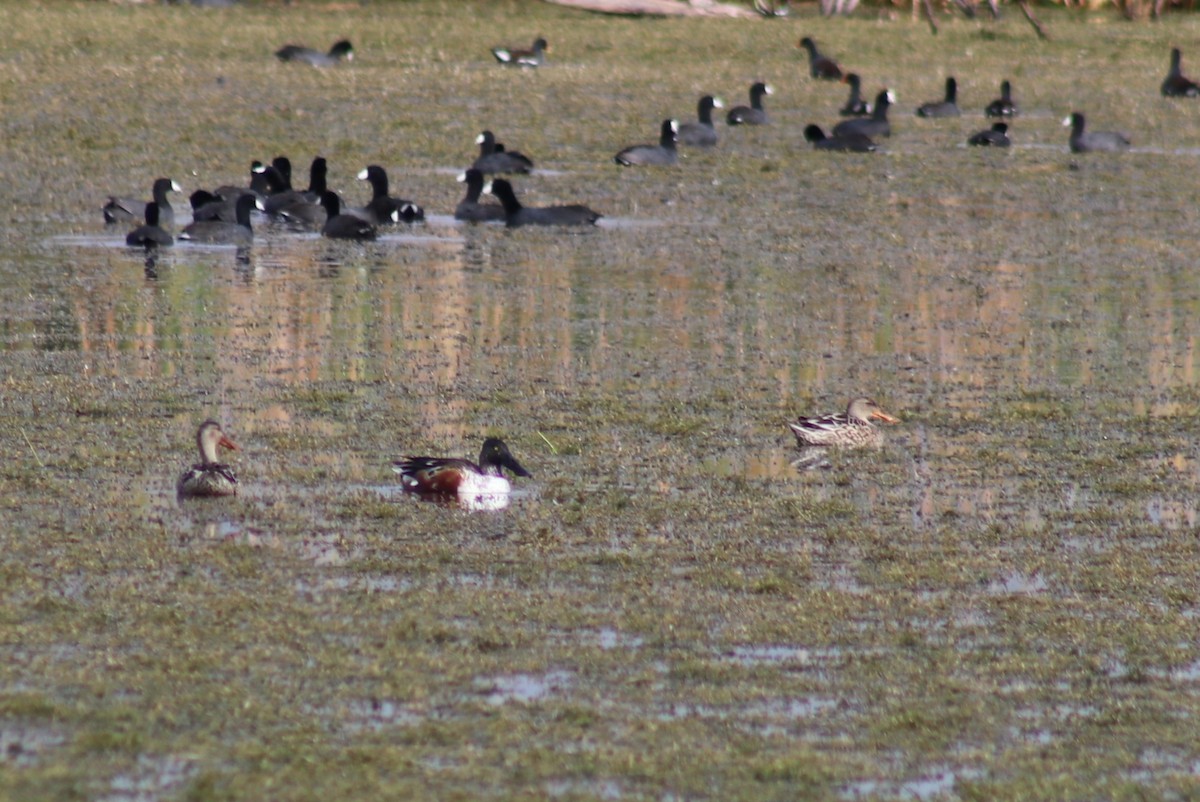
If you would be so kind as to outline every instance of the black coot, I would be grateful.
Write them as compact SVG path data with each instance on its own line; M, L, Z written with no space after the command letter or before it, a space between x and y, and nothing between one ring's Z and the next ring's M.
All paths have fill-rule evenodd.
M260 196L266 196L270 191L269 183L263 169L263 163L255 159L251 165L251 173L250 182L248 186L251 191ZM216 188L216 194L226 197L230 197L230 193L225 191L228 187L224 185Z
M495 204L485 204L480 202L480 198L485 188L484 174L473 168L460 175L458 181L466 184L467 189L464 197L456 207L454 215L455 219L464 221L475 222L505 221L505 211L503 206Z
M471 167L484 174L527 174L531 172L534 166L533 161L519 151L507 151L502 144L498 144L492 131L486 129L476 138L476 142L480 147L480 154Z
M990 129L977 132L968 138L968 144L974 146L1008 147L1012 144L1007 134L1008 125L1003 122L993 123Z
M854 73L849 73L841 80L851 86L846 104L839 111L840 116L861 117L871 115L871 105L863 100L861 94L861 77Z
M831 80L840 80L843 74L841 68L833 59L823 55L818 51L815 41L809 37L804 37L800 41L798 46L807 50L810 64L810 73L812 78Z
M322 228L322 235L329 238L363 241L375 240L377 235L376 227L369 222L353 215L340 213L340 200L336 193L327 190L322 195L321 204L325 211L327 218Z
M307 227L323 226L328 217L322 198L327 189L327 161L322 157L316 157L310 167L310 176L308 190L300 191L289 188L281 193L268 196L264 203L269 214L280 217L291 224Z
M871 152L876 150L877 146L867 135L854 131L846 132L832 136L827 136L821 128L813 123L804 128L804 138L813 144L814 148L825 150L851 152Z
M158 247L168 247L173 245L173 237L159 226L159 210L156 202L152 201L145 205L145 223L127 234L126 241L127 245L150 249Z
M214 192L209 192L205 190L197 190L189 197L194 221L219 220L231 223L236 223L236 200L243 195L257 196L250 190L245 188L229 187L220 187Z
M1096 151L1103 151L1114 152L1128 150L1131 144L1129 137L1122 133L1105 131L1085 132L1086 123L1084 115L1079 112L1074 112L1064 120L1063 124L1071 128L1069 142L1071 151L1076 153Z
M887 116L889 106L895 102L895 95L889 90L885 89L877 95L871 117L845 120L837 124L832 131L835 138L852 132L861 134L868 137L885 136L890 136L890 126Z
M147 201L110 196L102 210L106 223L124 222L145 219ZM163 227L175 225L173 210L167 197L167 192L182 192L181 186L170 178L158 178L153 184L151 200L158 205L159 223Z
M264 164L258 161L253 162L252 170L251 191L265 198L291 189L290 179L287 172L279 169L281 158L277 158L272 164ZM223 188L218 188L217 193L224 195Z
M736 106L729 110L726 117L728 125L760 125L768 123L769 118L763 106L762 101L763 96L773 94L773 89L768 85L762 82L756 82L749 89L750 106Z
M291 61L306 63L316 67L325 67L334 66L344 59L348 61L353 60L353 47L350 41L344 39L335 43L327 53L306 46L286 45L274 54L281 60L286 62Z
M697 111L697 121L680 125L677 130L677 142L690 146L709 147L715 146L718 142L718 135L712 120L712 113L714 108L723 108L723 101L710 95L705 95L698 100Z
M956 102L957 90L957 83L955 77L948 77L945 82L944 100L922 104L916 111L916 116L932 118L956 117L961 115Z
M676 134L679 125L673 120L667 119L662 122L660 133L660 141L658 145L643 144L627 147L614 156L614 161L621 166L648 165L673 165L677 163Z
M357 179L368 181L372 187L372 199L362 210L367 220L377 225L385 225L400 221L409 223L425 219L424 210L415 203L409 200L394 198L389 195L389 183L386 171L378 165L370 165L358 173Z
M293 188L291 182L291 163L287 158L281 156L273 160L271 165L261 165L257 168L267 180L267 191L263 200L263 207L267 214L273 217L281 217L295 208L307 205L319 205L319 201L311 201L307 195ZM304 212L298 211L297 218Z
M179 239L198 243L217 244L250 245L253 240L253 233L250 222L250 213L258 202L254 194L241 195L236 202L236 222L232 223L216 220L197 221L186 227L180 235Z
M1012 99L1011 92L1011 82L1005 79L1001 84L1001 96L990 103L985 109L985 116L990 117L1015 117L1019 112L1018 107Z
M1181 52L1179 48L1172 48L1171 53L1169 71L1161 86L1161 92L1163 96L1174 97L1194 97L1200 94L1200 86L1183 76L1181 70Z
M495 179L492 183L492 194L500 200L505 211L506 226L512 228L528 225L563 225L572 226L593 225L602 215L583 205L567 205L536 208L523 206L518 199L510 183L504 179Z

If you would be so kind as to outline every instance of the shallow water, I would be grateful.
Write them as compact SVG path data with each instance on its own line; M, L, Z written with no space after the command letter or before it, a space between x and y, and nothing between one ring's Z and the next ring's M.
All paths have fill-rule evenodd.
M21 11L0 65L11 152L1 299L4 608L19 653L0 672L0 783L37 796L260 798L268 779L299 797L370 797L387 775L399 796L674 798L1089 798L1120 783L1159 797L1196 785L1197 382L1197 105L1156 97L1168 46L1197 32L1185 16L1151 28L1051 14L1056 39L1036 46L1021 22L947 24L935 44L906 17L735 24L607 19L514 2L454 7L432 2L327 12L269 7L224 12L75 5ZM252 249L180 245L147 258L99 218L105 193L130 193L169 173L190 190L238 180L249 160L284 152L301 175L313 154L330 158L332 184L355 204L367 200L357 169L385 163L395 192L424 204L430 219L367 244L337 243L256 220ZM529 204L585 203L606 215L595 230L514 230L452 221L475 134L486 126L539 163L518 189ZM806 80L793 45L803 29L903 92L883 152L859 157L811 152L798 135L806 122L833 122L845 88ZM420 503L399 491L389 463L406 452L473 456L485 435L501 434L532 473L503 510ZM760 76L775 85L769 127L727 130L714 152L685 151L676 169L620 170L610 156L715 87L730 103ZM789 418L839 410L865 392L901 419L880 451L830 453L826 468L798 472ZM1022 108L1009 153L962 147L987 122L977 110L949 122L915 120L912 99L936 96L949 69L959 73L961 105L979 110L1011 76ZM193 459L195 426L216 416L236 441L240 496L214 503L176 502L174 480ZM534 22L565 55L538 73L499 73L483 60L479 29L519 42ZM326 73L273 64L261 42L290 37L332 40L354 28L358 59ZM1095 126L1133 132L1134 153L1070 155L1059 120L1077 106ZM147 64L132 43L153 27L164 53ZM133 147L115 134L152 125L161 134ZM1123 81L1097 79L1118 52Z

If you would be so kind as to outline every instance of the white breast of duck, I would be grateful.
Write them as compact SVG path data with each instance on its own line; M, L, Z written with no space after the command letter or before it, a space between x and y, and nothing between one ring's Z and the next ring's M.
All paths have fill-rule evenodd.
M460 496L466 495L489 494L508 494L511 490L511 485L508 479L503 476L491 475L481 473L467 472L460 483L457 491Z

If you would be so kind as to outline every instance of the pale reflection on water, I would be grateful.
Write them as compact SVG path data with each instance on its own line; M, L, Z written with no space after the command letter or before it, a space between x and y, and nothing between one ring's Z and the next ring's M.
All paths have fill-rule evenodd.
M1190 388L1196 377L1197 339L1188 329L1196 288L1181 291L1176 271L1149 272L1132 288L1107 267L1065 270L1044 263L958 258L961 265L898 251L797 255L787 242L761 239L769 229L728 232L690 225L621 226L584 233L436 223L388 232L379 242L349 245L263 226L251 249L176 247L154 257L118 245L114 231L59 237L25 259L56 265L4 306L5 350L75 354L82 375L117 380L176 376L204 384L204 406L215 404L239 432L283 432L335 439L347 437L356 425L335 415L338 399L315 395L308 410L277 401L280 388L344 381L347 393L377 395L420 441L460 451L480 432L480 389L537 416L542 404L670 402L655 428L706 428L706 446L682 472L702 482L736 477L815 501L847 501L864 517L899 507L918 530L955 518L1035 530L1097 511L1172 529L1195 526L1197 465L1182 442L1166 442L1147 467L1171 476L1175 483L1152 495L1104 492L1083 476L1056 477L1046 445L1068 437L1102 462L1124 463L1123 450L1140 448L1137 422L1190 414L1173 389ZM876 395L901 416L881 454L822 456L815 471L801 471L784 423L796 415L834 411L860 391ZM369 483L405 443L380 443L378 454L332 451L305 459ZM1089 404L1126 410L1133 427L1089 434ZM733 411L705 419L712 398L737 398ZM640 433L615 429L606 435L617 449L633 445ZM659 478L655 487L666 492L700 485ZM752 258L741 257L749 239L765 246ZM505 428L528 425L507 413ZM904 253L903 270L890 262Z

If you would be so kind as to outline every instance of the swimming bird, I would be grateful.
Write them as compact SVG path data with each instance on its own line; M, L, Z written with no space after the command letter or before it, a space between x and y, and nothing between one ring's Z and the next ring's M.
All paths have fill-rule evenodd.
M1017 105L1012 99L1011 92L1011 82L1005 79L1001 84L1001 96L990 103L985 109L985 116L990 117L1011 117L1016 116L1019 112Z
M264 199L264 205L268 214L285 219L290 222L310 226L319 226L324 224L328 218L321 199L327 189L327 160L322 157L315 157L310 167L309 189L302 191L291 188L290 179L284 177L276 164L264 169L268 176L270 185L275 192Z
M255 176L252 180L250 190L264 197L264 202L272 196L282 194L291 190L290 173L290 161L283 157L278 157L270 164L265 164L256 161L252 170Z
M144 219L147 201L115 196L110 196L102 210L106 223L124 222ZM181 186L170 178L159 178L153 183L152 200L158 205L159 225L166 227L174 225L174 217L173 210L167 196L169 192L182 192Z
M1008 147L1012 144L1007 134L1008 125L1003 122L997 122L989 129L978 132L969 137L967 141L969 145L976 146Z
M491 52L498 62L510 66L529 67L534 68L542 66L545 62L545 53L549 48L545 39L540 37L535 40L530 48L526 49L519 48L499 47L492 48Z
M797 421L788 425L802 447L818 446L857 447L879 445L883 438L882 432L871 422L876 419L895 424L898 419L884 412L875 400L859 396L849 402L846 412L815 417L799 417Z
M846 103L839 111L840 116L861 117L871 115L871 105L861 98L861 77L854 73L849 73L841 80L850 86L849 94Z
M817 149L848 152L871 152L876 150L878 146L867 135L854 131L845 132L831 137L826 135L822 129L816 124L809 124L804 130L804 137Z
M957 89L957 83L955 78L951 76L946 79L945 84L944 97L942 101L929 102L921 105L916 111L916 115L920 117L933 118L953 117L960 116L960 111L956 103Z
M712 112L714 108L724 108L723 101L711 95L705 95L700 98L697 105L697 121L683 124L678 127L676 133L676 142L691 146L708 147L715 146L718 142L718 135L712 120Z
M1169 72L1161 85L1161 92L1163 96L1172 97L1194 97L1200 94L1200 86L1183 76L1181 72L1181 52L1179 48L1172 48L1171 52Z
M823 55L818 51L815 41L810 37L804 37L800 41L798 46L808 51L811 77L818 79L833 80L840 80L843 74L841 68L833 59Z
M676 146L678 123L670 118L662 121L660 132L660 140L658 145L642 144L628 147L617 153L614 157L614 161L621 166L632 166L657 165L662 166L673 165L677 163L677 150Z
M466 184L467 189L464 197L456 206L454 217L458 220L473 222L505 221L505 211L502 205L481 203L480 198L485 189L484 175L476 169L469 169L458 177L458 182Z
M460 496L506 494L511 491L511 483L501 470L506 468L516 476L527 477L532 476L513 456L505 443L500 438L489 438L484 441L478 464L462 458L444 458L424 456L406 456L394 462L392 468L401 478L401 483L405 490L425 494L447 496Z
M220 197L227 201L235 200L237 196L247 191L253 192L259 195L265 195L269 190L265 175L261 173L262 162L258 160L251 161L249 181L246 186L230 185L221 185L213 190L212 194Z
M322 196L327 189L327 177L328 169L327 160L323 157L319 156L314 158L310 165L309 187L302 193L310 200L314 202L319 202Z
M231 223L223 220L207 220L195 221L184 229L179 236L179 240L210 244L230 244L242 246L252 244L253 234L250 221L250 212L254 208L262 209L262 203L251 193L246 193L237 199L235 209L236 222Z
M272 160L271 165L277 169L282 177L283 181L283 186L288 189L292 188L292 165L289 158L280 154Z
M157 203L151 201L145 205L145 221L143 225L128 233L126 239L127 245L149 249L160 247L168 247L174 244L173 237L159 226L159 211Z
M1116 152L1128 150L1131 145L1131 139L1123 133L1106 131L1086 132L1085 127L1086 123L1084 115L1079 112L1074 112L1063 120L1063 125L1071 128L1069 142L1071 151L1076 153L1096 151Z
M507 151L502 144L496 142L493 132L485 129L475 140L480 147L480 154L471 166L483 174L527 174L531 172L534 166L532 160L518 151Z
M322 227L322 235L328 238L362 241L371 241L376 239L377 233L375 225L354 215L340 213L340 200L335 192L327 190L322 195L321 203L327 218ZM394 221L398 216L398 211L393 211Z
M353 60L354 51L350 41L344 39L335 43L327 53L306 46L286 45L274 54L283 62L293 61L305 63L315 67L326 67L333 66L343 60L349 61Z
M505 212L506 227L513 228L528 225L570 225L574 226L593 225L602 215L581 204L540 207L525 207L519 201L511 184L506 179L494 179L492 183L491 193L500 200Z
M372 200L361 210L369 221L377 225L384 225L399 221L408 223L425 220L424 210L414 202L409 200L394 198L389 195L389 183L386 171L378 165L370 165L358 173L357 178L369 182L372 187ZM394 218L393 212L398 213Z
M251 162L251 176L248 188L257 195L264 196L270 193L271 188L266 176L262 169L263 163L257 159ZM229 185L224 185L217 188L215 192L221 196L230 197L224 190L232 187Z
M236 199L243 194L251 194L250 190L225 187L226 191L233 190L233 194L227 199L221 193L198 189L189 196L194 221L211 220L224 220L228 222L236 222Z
M865 135L869 137L882 136L890 136L890 126L887 115L889 107L896 99L895 94L886 88L877 95L871 117L855 118L841 121L834 127L833 132L834 138L852 132Z
M218 447L234 450L241 450L223 431L215 420L208 419L200 425L197 432L197 443L202 460L184 472L177 482L177 495L181 498L198 497L229 496L237 494L237 479L231 468L227 465L218 462L217 453Z
M755 82L749 89L750 106L736 106L729 110L726 117L727 125L760 125L768 123L769 118L762 104L762 96L773 94L773 88L762 82Z

